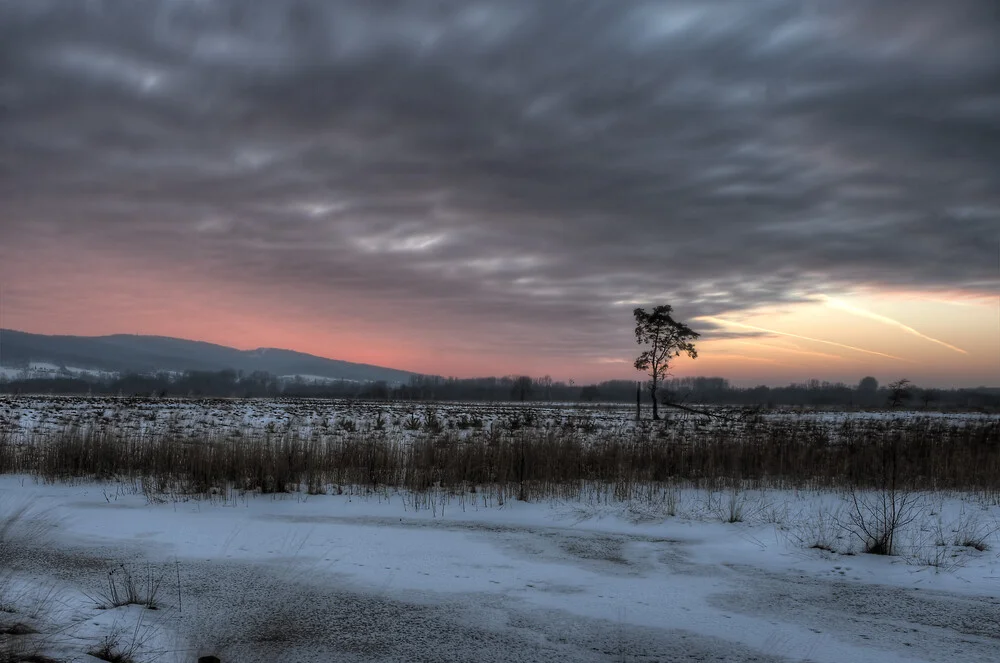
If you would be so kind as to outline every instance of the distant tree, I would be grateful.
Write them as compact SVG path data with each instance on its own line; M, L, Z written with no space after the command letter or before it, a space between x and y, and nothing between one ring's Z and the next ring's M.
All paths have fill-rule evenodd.
M857 389L859 392L867 394L873 394L877 392L879 385L877 379L871 376L867 376L860 381Z
M551 401L551 393L553 382L553 380L550 375L545 375L537 381L541 391L545 394L545 401Z
M863 407L872 407L877 405L878 399L877 395L879 387L877 379L871 376L867 376L860 381L857 387L857 404Z
M514 381L512 388L512 397L516 400L525 401L532 391L533 381L530 376L519 376Z
M669 364L672 359L685 353L692 358L697 358L697 352L693 343L700 335L684 324L673 319L671 305L659 305L649 312L642 308L634 309L636 343L648 347L635 360L634 367L638 370L647 372L650 377L649 388L653 405L653 420L659 420L657 394L660 384L668 375Z
M582 387L580 393L580 401L592 402L600 400L601 395L597 385L589 385Z
M930 406L930 404L938 399L938 393L936 389L928 388L921 391L921 400L923 404L924 409L928 409Z
M887 386L889 393L888 401L891 408L895 408L900 406L911 397L911 384L909 380L904 378L891 383Z
M376 400L389 400L390 394L388 384L386 381L376 381L366 385L366 386L361 393L361 397Z

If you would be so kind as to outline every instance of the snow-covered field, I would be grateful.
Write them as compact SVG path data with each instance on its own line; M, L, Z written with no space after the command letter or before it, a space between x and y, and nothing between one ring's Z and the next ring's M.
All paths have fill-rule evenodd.
M223 436L233 432L294 433L304 437L377 429L407 437L423 430L450 431L458 435L499 426L527 429L573 428L588 434L619 431L635 426L635 406L630 404L463 403L433 403L290 399L163 399L0 395L0 429L15 435L50 432L71 427L111 427L122 433L168 432L178 438L201 438L209 434ZM889 411L864 412L802 411L787 410L764 413L764 418L778 422L813 422L836 425L850 419L861 421L880 420L904 421L918 417L956 422L994 420L999 417L964 413ZM699 427L714 425L710 420L678 410L667 410L664 415L678 421ZM736 416L738 409L729 409Z
M743 522L727 523L732 496L684 490L672 505L564 503L484 505L480 498L382 492L366 498L330 495L228 496L185 501L152 501L127 486L111 484L37 485L29 477L0 477L0 631L20 623L38 634L1 637L11 646L66 661L93 661L84 653L109 645L136 648L133 660L174 662L214 653L224 661L633 661L994 662L1000 659L1000 541L997 536L1000 506L961 495L921 497L917 519L900 534L900 556L884 557L852 553L858 547L842 524L850 503L844 495L773 492L739 494ZM108 609L109 577L120 589L131 574L141 600L156 585L155 611L135 605ZM966 545L973 534L983 539L982 551Z
M117 373L93 369L68 366L62 366L45 362L31 362L23 368L4 367L0 366L0 379L12 380L25 379L79 378L86 378L102 380L112 379L118 376Z
M973 472L954 474L978 480L976 493L868 493L749 490L768 481L705 483L639 484L618 471L603 488L579 479L544 495L575 495L570 501L517 501L510 485L434 484L417 494L388 482L317 486L321 490L264 495L217 482L193 491L172 491L155 469L150 474L124 473L118 482L39 483L27 476L0 476L0 661L94 661L89 652L123 662L188 662L212 653L225 662L330 661L787 661L795 662L1000 661L1000 499L993 483ZM589 440L612 439L637 427L632 406L557 404L446 404L289 400L213 400L0 396L0 441L22 450L35 441L69 439L46 477L119 476L78 470L90 448L53 432L100 427L128 448L144 440L270 439L271 434L337 440L339 435L367 441L369 430L417 445L447 433L490 448L493 429L509 442L519 430L533 439ZM978 414L765 412L765 419L834 426L853 419L907 421L926 415L954 423L983 422ZM898 514L893 556L865 555L864 533L887 514ZM685 442L728 422L674 413L673 439ZM393 461L420 470L423 457L402 454ZM990 438L960 448L987 454ZM182 448L161 446L167 462ZM985 455L972 468L993 467ZM994 436L995 425L973 429Z

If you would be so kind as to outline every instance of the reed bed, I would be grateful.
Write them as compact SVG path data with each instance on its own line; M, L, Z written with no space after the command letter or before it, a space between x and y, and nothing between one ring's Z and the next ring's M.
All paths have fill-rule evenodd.
M891 472L893 485L905 490L964 491L1000 496L1000 419L982 418L959 422L940 418L848 419L832 423L801 419L773 420L752 416L744 420L703 425L643 422L591 430L584 426L540 428L511 423L463 431L426 425L417 431L343 427L331 432L299 432L293 427L275 433L256 429L180 438L165 430L138 431L112 423L104 426L74 426L26 434L9 428L0 431L0 473L26 473L51 482L87 479L141 482L149 492L176 491L193 494L224 490L257 491L263 493L396 489L420 493L433 489L465 494L486 491L503 499L537 500L572 497L587 489L622 501L651 495L656 486L681 485L711 489L739 486L744 489L863 489L884 487Z

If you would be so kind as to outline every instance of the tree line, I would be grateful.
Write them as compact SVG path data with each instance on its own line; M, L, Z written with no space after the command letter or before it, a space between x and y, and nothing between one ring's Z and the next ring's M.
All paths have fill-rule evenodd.
M525 375L463 379L415 375L406 383L342 381L315 381L280 379L266 372L218 371L189 371L181 374L127 375L106 380L74 378L0 380L0 393L110 394L138 396L227 397L261 398L265 397L442 401L599 402L634 402L641 411L643 399L652 406L652 419L659 419L659 406L714 405L863 408L1000 409L1000 388L948 389L920 388L904 378L881 387L876 378L867 375L855 385L815 381L779 387L762 385L750 388L735 387L722 377L670 378L670 363L683 354L696 359L698 354L694 343L701 335L673 317L671 305L659 305L650 310L634 308L635 342L643 348L634 362L634 368L649 376L645 383L628 380L613 380L579 386L572 382L555 381L549 376L538 378Z
M282 379L264 372L243 373L233 370L217 371L190 371L180 374L130 374L110 379L48 378L0 380L0 393L17 394L110 395L159 397L302 398L488 402L517 401L536 403L582 402L605 403L636 403L637 382L629 380L612 380L579 385L569 381L555 381L549 377L511 376L472 378L414 376L406 383L335 381L322 383ZM881 385L870 376L856 384L834 383L816 380L780 386L739 387L720 377L661 378L658 382L658 401L684 404L729 405L769 407L786 406L868 408L899 407L926 409L955 408L1000 408L1000 388L944 389L923 388L909 383ZM645 406L651 403L648 384L640 396Z

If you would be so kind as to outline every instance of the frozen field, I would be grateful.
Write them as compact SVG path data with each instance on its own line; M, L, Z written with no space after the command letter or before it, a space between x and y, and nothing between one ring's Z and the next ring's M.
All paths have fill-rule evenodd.
M440 404L307 401L3 397L0 405L0 500L0 662L103 661L189 663L211 653L227 663L296 661L849 662L997 662L1000 649L1000 493L997 482L997 417L935 413L773 412L734 422L735 409L719 420L680 414L666 427L636 424L630 405ZM888 517L893 519L892 556L863 553ZM841 445L824 433L856 419L866 434ZM888 482L898 466L921 489L900 490Z
M161 399L0 395L0 429L14 435L51 432L77 426L112 428L120 432L167 433L180 438L200 438L210 434L224 436L230 433L289 432L305 437L375 429L408 438L421 431L450 432L460 436L468 432L499 427L523 429L571 428L589 434L620 431L635 426L635 406L630 404L464 403L432 403L310 400L298 399ZM960 413L889 411L870 412L788 411L765 412L761 416L770 421L813 422L836 425L845 421L898 420L930 418L955 422L995 420L1000 417ZM678 410L664 408L664 415L689 427L711 426L718 422ZM739 409L711 408L737 417ZM643 417L650 417L647 405Z
M158 503L116 484L38 485L27 477L0 477L0 630L19 624L39 633L8 637L6 646L61 661L94 661L84 653L108 646L134 649L133 661L192 661L206 653L242 663L289 661L630 661L995 662L1000 648L1000 562L996 529L1000 510L995 504L958 495L922 497L919 518L901 534L901 556L854 555L851 537L833 523L848 505L840 495L773 492L743 494L744 522L726 523L725 496L690 490L680 493L670 517L659 507L557 502L486 508L472 496L464 498L384 492L365 498L341 496L244 496ZM106 606L110 579L120 584L131 573L144 601L153 582L156 608ZM985 538L981 551L962 542L973 531ZM813 548L823 541L838 552Z

